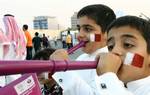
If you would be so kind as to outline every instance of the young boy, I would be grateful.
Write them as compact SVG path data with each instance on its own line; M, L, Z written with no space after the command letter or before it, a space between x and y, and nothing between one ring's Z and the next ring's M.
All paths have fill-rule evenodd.
M30 32L28 30L28 25L26 24L24 24L22 28L25 34L25 35L27 41L26 48L27 53L26 58L26 60L31 60L32 58L32 46L33 48L32 43L32 38Z
M106 95L104 94L111 95L150 95L150 23L144 19L133 16L126 16L119 18L116 20L109 26L108 31L107 45L109 50L109 53L100 53L99 56L99 63L97 67L97 73L99 76L97 80L97 86L99 89L100 94L98 95ZM143 57L144 59L142 66L143 67L139 67L132 65L125 65L124 61L128 52L134 53L139 55Z
M38 74L38 79L40 83L41 86L43 86L42 93L44 93L44 95L62 95L62 89L51 76L51 73L46 73L48 72L44 73ZM49 60L50 55L56 50L51 48L46 48L42 50L41 50L36 53L35 54L32 59L33 60Z
M84 53L77 58L77 60L84 61L91 61L95 60L96 55L101 52L108 52L106 45L106 39L107 37L106 28L112 21L116 19L115 13L114 13L112 9L104 5L100 4L95 4L93 5L89 5L83 8L78 12L77 17L79 20L79 26L78 24L79 33L78 37L77 37L79 41L88 41L84 47L82 49ZM64 90L64 95L94 95L92 94L98 95L96 86L95 81L96 71L94 70L84 70L80 71L76 71L74 72L78 74L77 75L72 72L58 73L57 73L53 76L57 82L61 85ZM67 55L66 51L60 50L59 50L52 54L51 59L61 59L60 56L65 59L67 58L63 57ZM101 36L101 41L97 42L90 42L89 39L89 35L91 34L100 34ZM63 82L58 81L61 79ZM91 90L88 89L90 88ZM78 75L78 79L77 77ZM86 90L87 89L89 90Z

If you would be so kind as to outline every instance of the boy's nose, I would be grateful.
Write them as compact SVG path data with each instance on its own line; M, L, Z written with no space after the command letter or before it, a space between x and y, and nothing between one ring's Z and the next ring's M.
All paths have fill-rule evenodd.
M120 47L119 46L115 46L112 50L111 52L116 55L122 57L120 56L124 56L123 55L124 50Z
M77 35L78 42L79 41L85 41L86 37L85 33L81 32L80 31Z

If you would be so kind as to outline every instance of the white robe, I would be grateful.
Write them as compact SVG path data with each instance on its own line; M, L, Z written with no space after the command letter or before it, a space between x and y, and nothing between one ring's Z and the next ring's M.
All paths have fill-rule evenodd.
M53 75L54 78L63 89L64 93L64 95L98 95L95 82L96 71L95 69L92 69L88 70L82 70L72 71L68 71L64 73L65 72L59 72ZM94 61L97 54L101 52L108 52L107 46L103 48L99 49L93 53L91 54L84 54L80 55L77 59L79 61ZM64 81L62 82L58 81L61 80L60 79Z
M0 28L0 60L24 60L26 56L26 39L23 31L18 27L17 22L16 22L14 17L10 16L4 16L3 20L5 24L1 24L3 25L2 26L4 25L5 27L6 28L2 27L6 30L4 32L3 29ZM16 75L0 76L0 86L2 87L8 84L21 76L22 75L18 74Z
M95 70L78 70L80 71L75 71L59 72L53 75L54 78L63 89L63 95L150 95L150 76L143 79L138 80L127 83L127 88L125 88L123 82L119 80L115 73L109 72L104 74L100 76L97 76ZM97 53L105 51L106 50L100 49L94 53L90 55L86 54L84 54L78 57L77 60L94 60Z
M96 71L95 69L92 69L88 70L78 70L77 72L80 76L91 88L94 94L95 95L100 95L96 92L98 92L96 86L95 80L95 76L97 76ZM95 53L89 54L83 54L76 59L78 61L94 61L97 55L102 52L108 52L108 48L106 47L99 49L94 52Z
M20 59L17 57L15 52L13 51L15 50L12 44L10 44L9 50L6 56L5 57L4 59L3 56L3 45L0 44L0 51L1 49L0 54L0 60L16 60ZM13 81L19 78L20 76L21 78L21 74L16 74L14 75L0 76L0 86L3 87ZM22 56L22 59L26 58L24 57L26 56Z
M150 95L150 76L146 77L146 78L134 81L127 83L127 88L125 88L123 82L119 80L115 73L109 72L107 73L106 73L102 75L97 77L96 80L97 88L99 92L99 95ZM103 86L101 85L105 85L105 87Z

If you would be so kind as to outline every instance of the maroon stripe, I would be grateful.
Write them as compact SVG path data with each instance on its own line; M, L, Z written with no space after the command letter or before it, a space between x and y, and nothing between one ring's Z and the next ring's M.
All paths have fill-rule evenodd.
M101 40L101 35L99 34L95 34L95 42L100 42Z
M139 54L135 54L133 59L132 64L133 66L140 67L140 69L143 65L144 58L140 55Z

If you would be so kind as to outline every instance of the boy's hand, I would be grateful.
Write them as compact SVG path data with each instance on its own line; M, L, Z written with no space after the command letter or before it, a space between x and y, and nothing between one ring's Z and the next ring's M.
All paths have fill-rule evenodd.
M63 49L58 49L60 50L56 50L50 57L51 60L65 60L69 59L69 57L67 51Z
M110 53L100 53L97 57L98 62L97 69L96 70L98 75L104 74L104 73L108 72L112 72L117 73L120 67L122 62L121 63L121 58L118 56L114 54Z

